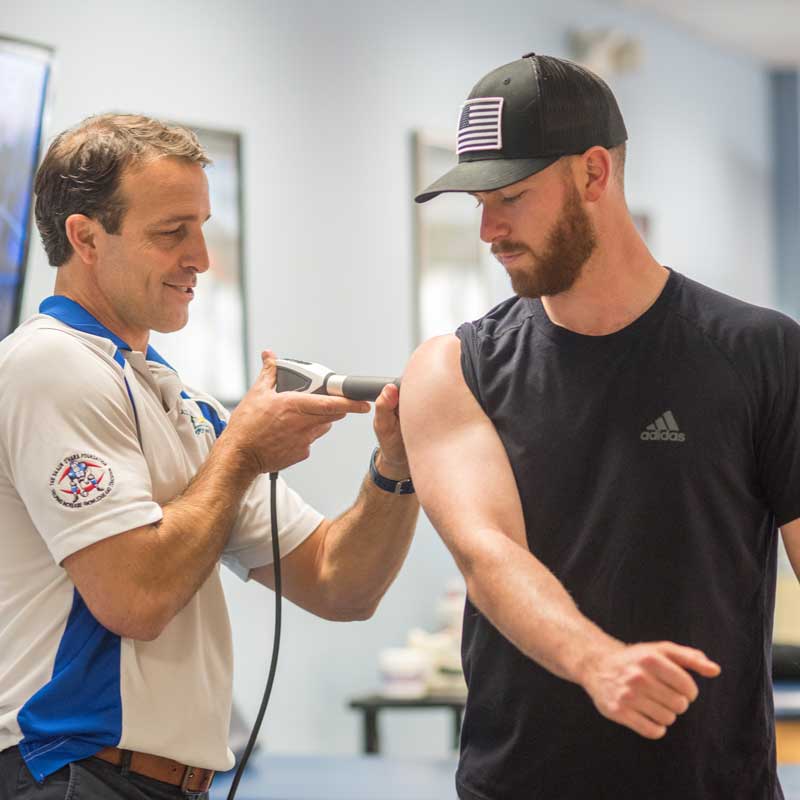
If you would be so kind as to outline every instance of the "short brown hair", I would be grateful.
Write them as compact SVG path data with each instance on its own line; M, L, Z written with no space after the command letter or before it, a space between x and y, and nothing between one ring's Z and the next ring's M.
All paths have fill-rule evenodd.
M73 249L66 235L65 220L72 214L79 213L99 221L107 233L118 234L127 205L120 191L121 178L125 170L161 156L172 156L205 166L211 161L193 132L180 126L168 124L142 115L122 114L104 114L90 117L58 135L50 146L37 172L35 183L35 220L51 266L61 266L71 257Z
M613 170L613 175L623 192L625 187L625 170L627 143L623 142L609 150L612 158Z

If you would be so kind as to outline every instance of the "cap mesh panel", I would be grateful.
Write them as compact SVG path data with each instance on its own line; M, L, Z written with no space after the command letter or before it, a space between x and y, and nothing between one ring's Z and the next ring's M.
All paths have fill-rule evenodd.
M541 118L544 122L543 142L548 151L566 153L581 153L594 144L612 148L626 139L625 128L613 94L601 79L575 64L545 57L539 57L542 112Z

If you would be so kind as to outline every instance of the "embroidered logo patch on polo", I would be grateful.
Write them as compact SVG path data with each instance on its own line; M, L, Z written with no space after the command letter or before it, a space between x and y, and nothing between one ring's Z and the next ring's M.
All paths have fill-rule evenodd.
M112 471L107 462L94 454L84 453L76 453L63 460L51 474L49 484L52 496L59 504L72 509L81 508L95 504L106 497L114 487L115 479Z
M189 410L184 408L179 411L181 415L189 417L194 431L195 435L199 436L204 435L209 433L213 433L213 427L203 416L197 417Z

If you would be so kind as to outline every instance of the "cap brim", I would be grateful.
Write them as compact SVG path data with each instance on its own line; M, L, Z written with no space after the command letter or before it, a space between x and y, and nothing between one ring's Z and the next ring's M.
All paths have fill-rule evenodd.
M414 198L417 203L424 203L444 192L481 192L497 190L530 176L544 169L557 161L561 156L553 156L544 158L522 159L490 159L460 163Z

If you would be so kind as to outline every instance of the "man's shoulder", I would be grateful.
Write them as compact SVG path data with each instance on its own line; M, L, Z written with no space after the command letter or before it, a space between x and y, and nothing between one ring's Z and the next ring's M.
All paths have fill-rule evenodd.
M687 277L683 277L678 301L674 307L677 313L711 335L732 341L754 337L770 336L778 332L798 330L797 322L778 310L748 302L705 285Z
M37 314L25 321L0 343L0 383L7 388L21 387L39 379L57 384L64 380L71 381L95 380L99 373L108 372L113 365L114 345L97 337L79 333L49 316Z
M467 335L479 339L494 339L519 329L535 315L536 302L516 295L497 304L484 315L478 319L462 324L457 331L457 336L462 339Z
M783 382L786 364L800 365L800 325L789 316L777 310L747 302L711 288L685 277L677 300L672 309L684 325L688 325L693 334L712 344L715 349L757 393L768 387L778 387Z

